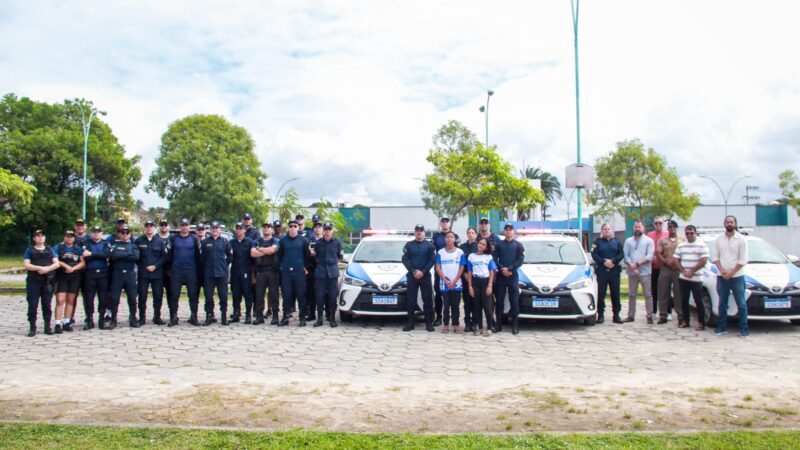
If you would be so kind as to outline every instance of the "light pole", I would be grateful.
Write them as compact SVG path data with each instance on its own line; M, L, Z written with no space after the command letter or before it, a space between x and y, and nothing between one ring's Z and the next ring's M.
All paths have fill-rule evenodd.
M88 149L88 142L92 120L96 113L98 113L104 116L108 113L93 108L91 109L89 117L87 122L84 109L81 103L78 99L75 99L75 103L80 109L82 117L82 126L84 137L84 151L83 174L83 190L82 213L82 219L86 221L86 206L87 184Z
M747 175L741 177L734 181L727 192L727 194L716 180L709 176L704 176L702 175L699 177L707 179L713 182L717 186L721 193L723 197L725 210L725 215L728 216L728 201L731 193L736 184L740 181L744 179L751 178L751 176Z
M487 90L487 101L485 106L480 106L479 111L485 115L485 145L488 150L489 144L489 128L488 130L489 122L489 105L490 97L494 94L493 90Z
M571 0L572 15L573 23L574 45L575 73L576 109L576 123L577 157L577 164L581 164L581 146L580 123L580 99L579 76L578 41L578 29L579 7L580 0ZM583 242L582 227L582 187L577 187L577 211L578 227L581 243Z

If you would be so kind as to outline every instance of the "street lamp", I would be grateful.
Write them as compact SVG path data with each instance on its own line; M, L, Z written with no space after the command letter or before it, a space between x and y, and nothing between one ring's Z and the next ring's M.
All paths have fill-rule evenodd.
M493 90L487 90L487 101L485 106L480 106L479 111L485 115L485 145L488 150L489 144L489 138L488 140L489 132L488 128L489 120L489 103L490 97L494 94Z
M298 177L294 177L287 180L282 183L279 188L277 192L275 197L272 198L273 204L277 204L278 199L280 198L280 194L284 187L289 183L293 181L295 181L299 179ZM275 215L274 208L271 212L271 218L274 220ZM269 193L268 189L266 193Z
M89 117L87 122L84 109L81 103L78 99L75 99L75 103L80 109L82 117L82 126L84 137L84 152L83 175L83 190L82 213L82 219L86 221L86 206L87 184L88 149L88 142L92 119L98 113L104 116L108 113L93 108L91 109Z
M577 157L577 164L581 164L581 147L580 124L580 100L579 77L578 39L578 29L579 7L580 0L571 0L572 15L573 23L574 45L575 73L576 109L576 123ZM581 243L583 242L582 215L582 189L579 185L577 189L577 205L578 227Z
M707 179L713 182L717 186L721 193L723 197L725 208L725 215L728 216L728 201L731 193L736 184L740 181L744 179L751 178L751 176L747 175L741 177L736 180L730 187L726 194L724 190L716 180L709 176L702 175L699 177Z

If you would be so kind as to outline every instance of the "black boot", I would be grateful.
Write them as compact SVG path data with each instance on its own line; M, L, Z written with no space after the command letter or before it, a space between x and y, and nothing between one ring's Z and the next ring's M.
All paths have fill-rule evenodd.
M170 317L170 319L168 325L170 328L179 324L179 320L177 314L172 314L171 312Z
M316 320L314 324L313 323L313 327L319 327L323 325L323 319L320 315Z
M226 326L230 325L229 324L229 322L226 311L221 311L221 325ZM212 320L214 320L213 317Z
M518 316L514 316L512 320L512 334L516 335L519 334L518 320Z
M415 326L415 318L413 313L408 315L406 325L401 329L405 332L408 332L414 330Z
M331 328L334 328L338 326L337 322L336 322L335 318L332 317L334 316L331 316L330 325Z
M139 321L135 316L131 316L129 319L129 324L131 328L140 328Z
M116 318L112 318L108 323L106 327L107 330L112 330L116 328L117 326L117 322Z
M27 335L29 337L33 337L35 336L37 331L36 324L33 322L30 323L29 331Z
M84 325L83 330L90 330L94 328L95 326L95 324L90 315L86 320Z
M46 335L51 335L53 334L53 330L52 332L50 321L46 321L44 322L45 326L44 331Z
M236 311L230 316L230 323L236 323L240 322L240 312Z
M270 323L270 325L278 325L279 323L278 314L277 310L272 313L272 319Z
M255 320L253 321L253 325L259 325L264 324L264 318L262 314L258 313L256 313L255 316Z
M598 312L597 317L596 323L599 324L603 324L604 322L604 313L602 312Z
M97 325L99 329L104 330L106 329L106 323L104 319L103 314L99 314L99 317Z
M301 315L300 319L299 320L298 326L301 327L305 327L306 325L306 319Z
M207 313L206 318L202 325L205 326L209 326L213 324L213 322L212 318L210 314L208 314Z
M248 312L245 317L245 319L244 323L247 324L252 324L252 321L251 316Z
M190 324L193 326L200 326L200 323L197 318L197 313L192 313L190 318L188 322Z
M54 334L62 334L62 325L57 323L55 326Z
M313 308L312 307L306 319L309 321L317 320L316 319L317 317Z
M620 313L615 313L613 317L613 323L618 324L623 324L624 322L621 318L619 314Z
M427 314L425 315L426 327L426 331L430 332L434 332L433 315L431 314Z
M436 315L436 318L434 322L433 321L433 326L438 326L442 325L442 316L440 315Z
M278 325L281 326L287 326L289 323L289 317L285 312L283 316Z
M62 327L63 331L67 332L71 332L74 331L69 320L67 320Z
M153 324L162 326L166 324L161 318L159 313L156 313L154 316L153 320Z

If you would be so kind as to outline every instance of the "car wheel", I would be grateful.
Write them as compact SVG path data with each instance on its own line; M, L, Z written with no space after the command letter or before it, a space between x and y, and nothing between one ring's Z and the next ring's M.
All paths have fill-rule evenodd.
M340 321L343 322L353 322L354 318L352 314L340 310L339 313Z
M717 322L717 317L714 311L709 293L704 288L702 296L702 300L705 311L705 318L706 326L711 327L716 326Z
M790 321L792 325L800 325L800 319L791 319Z
M584 324L588 326L592 326L596 325L597 320L597 316L595 315L593 315L589 317L585 319L584 320Z

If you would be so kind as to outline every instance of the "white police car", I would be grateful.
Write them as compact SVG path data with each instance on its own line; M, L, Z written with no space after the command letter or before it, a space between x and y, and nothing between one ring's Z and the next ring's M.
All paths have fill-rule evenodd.
M358 245L344 271L338 298L340 318L343 321L350 321L355 316L406 316L407 294L406 269L402 262L403 248L406 243L413 239L413 233L398 231L379 231L367 230L364 237ZM421 293L414 299L420 311L422 308Z
M586 325L594 325L596 321L597 282L590 260L577 239L577 232L573 230L530 230L522 229L517 231L519 242L524 246L524 261L522 267L518 270L520 290L520 319L582 319ZM504 311L508 313L510 306L506 295Z
M800 325L800 270L791 260L797 261L797 257L787 257L768 242L755 236L745 235L748 246L748 263L744 268L746 288L745 293L749 320L790 320L792 324ZM711 263L714 255L714 242L722 230L698 230L699 236L708 245L710 258L703 275L703 300L706 312L706 322L712 326L716 324L719 307L719 297L716 290L717 278L719 273L717 267ZM728 317L738 317L738 306L731 295L728 305ZM695 299L690 298L690 304L695 305Z

